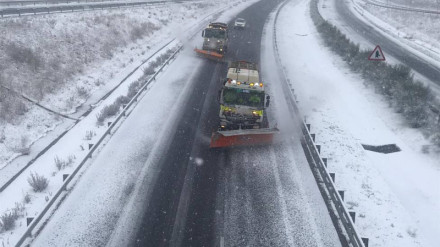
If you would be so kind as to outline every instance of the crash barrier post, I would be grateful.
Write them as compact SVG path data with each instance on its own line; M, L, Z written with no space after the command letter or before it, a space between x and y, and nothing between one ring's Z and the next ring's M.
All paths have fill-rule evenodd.
M365 247L364 242L358 234L354 225L354 223L347 210L339 193L336 189L332 179L326 168L327 164L327 159L324 160L320 157L321 145L315 145L315 137L310 133L311 125L301 120L300 126L303 134L301 140L305 145L304 152L310 155L312 160L308 161L323 198L331 215L335 215L338 217L332 217L335 221L333 222L337 231L339 236L344 238L345 246L360 247ZM278 8L275 17L273 32L273 43L277 67L284 83L282 83L284 90L288 95L288 102L292 108L293 113L297 116L301 116L292 88L292 84L287 75L286 71L282 65L277 44L276 24L281 8L289 1L284 1ZM317 0L312 0L311 4L317 5Z

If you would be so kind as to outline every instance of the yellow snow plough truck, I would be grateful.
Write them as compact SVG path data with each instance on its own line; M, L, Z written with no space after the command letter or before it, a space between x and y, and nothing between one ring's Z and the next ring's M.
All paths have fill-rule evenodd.
M210 23L207 28L203 30L202 35L204 39L203 42L202 49L195 48L196 53L201 56L216 60L222 60L227 49L228 37L228 26L224 23L216 22L214 23Z
M210 146L212 148L236 146L245 146L252 145L271 144L275 133L280 132L276 127L270 129L266 113L266 109L270 103L270 96L265 93L264 85L260 80L258 69L256 64L244 61L232 62L228 68L227 77L222 88L219 93L218 99L220 104L220 111L219 113L220 121L218 130L212 134Z

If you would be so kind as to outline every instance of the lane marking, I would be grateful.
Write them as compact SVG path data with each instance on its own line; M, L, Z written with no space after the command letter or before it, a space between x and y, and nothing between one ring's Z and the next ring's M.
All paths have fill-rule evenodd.
M285 197L283 191L279 173L278 166L275 153L273 146L271 146L270 149L270 159L273 161L269 163L271 163L274 174L276 186L277 194L278 194L279 202L281 206L281 209L283 221L285 228L285 234L286 234L289 245L290 246L295 246L292 235L290 234L293 232L292 229L290 222L289 222L287 209Z

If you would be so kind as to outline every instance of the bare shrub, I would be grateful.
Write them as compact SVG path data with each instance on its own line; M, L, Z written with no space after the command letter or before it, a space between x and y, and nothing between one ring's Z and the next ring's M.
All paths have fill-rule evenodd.
M19 100L15 106L15 113L18 115L24 115L28 110L27 106L26 105L26 104L21 101L20 102Z
M7 231L12 230L15 226L15 221L18 217L18 215L17 215L12 212L7 212L0 216L0 218L3 231Z
M23 201L25 201L23 202L27 204L31 202L31 195L30 197L29 193L26 193L24 196Z
M95 135L96 137L96 132L92 130L88 131L86 131L86 136L85 134L84 140L91 140Z
M25 216L24 215L25 208L24 203L15 202L15 207L13 209L13 214L14 214L16 218L21 217Z
M143 72L145 76L153 75L155 72L155 70L153 66L151 66L151 63L148 67L143 69Z
M440 148L440 132L439 132L435 133L435 134L431 136L431 140L433 144Z
M126 96L119 96L116 100L116 101L119 105L123 105L128 103L130 100L130 98Z
M101 126L101 124L102 126L105 119L105 117L102 113L101 111L100 114L99 112L96 116L97 120L97 125Z
M43 176L41 176L36 173L35 174L31 172L30 176L27 180L31 187L33 188L34 192L40 192L44 191L47 187L49 183L48 179Z
M416 238L417 236L417 229L413 228L408 228L407 231L408 235L413 238Z
M26 135L22 136L21 135L20 145L17 149L16 147L16 152L17 152L23 155L29 155L30 151L30 147L28 146L29 140L28 136L24 136Z
M69 155L67 159L66 166L69 166L73 164L76 159L76 156L74 155Z
M135 41L142 38L147 35L154 31L159 29L159 27L149 22L144 22L139 26L135 26L130 32L130 37L131 41Z
M90 95L89 89L88 91L85 87L79 86L77 86L76 89L77 95L80 97L85 99L89 97Z
M0 143L4 143L4 142L6 138L4 131L2 131L4 130L0 131ZM1 110L1 105L0 108Z
M40 69L43 65L43 60L40 54L27 47L25 47L15 43L11 43L7 45L5 51L6 49L7 54L12 60L13 61L17 63L27 64L28 66L34 70L36 70Z
M133 27L133 28L130 32L130 37L131 41L135 41L142 38L144 33L144 31L141 26L140 28L139 26L137 27Z
M136 95L138 91L141 84L139 80L136 81L130 84L128 90L127 97L131 99L132 98Z
M94 84L97 86L103 85L104 83L102 80L98 79L94 81ZM113 77L113 72L111 72L111 77Z
M118 102L116 102L112 104L104 107L97 115L97 119L98 125L102 125L105 119L109 117L114 116L119 112L120 106Z
M76 99L75 96L71 96L66 100L66 104L65 102L67 108L70 109L74 108L76 103Z
M74 162L76 158L75 155L69 155L67 159L67 160L60 159L58 156L55 156L54 161L56 167L59 171L69 166Z
M55 165L58 170L59 171L63 169L64 169L64 168L66 164L66 162L58 157L59 156L55 156L54 161Z
M161 19L160 21L162 25L166 26L169 22L169 20L167 19Z

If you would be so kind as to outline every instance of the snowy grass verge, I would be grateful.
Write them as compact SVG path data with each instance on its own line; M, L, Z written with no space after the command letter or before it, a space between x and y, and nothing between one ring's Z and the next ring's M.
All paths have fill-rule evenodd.
M116 115L119 111L121 107L128 104L146 84L148 77L149 77L156 73L155 69L164 63L169 60L170 56L174 54L175 50L169 49L164 53L159 56L153 61L149 63L148 67L144 68L142 77L137 80L129 85L128 91L126 95L120 96L110 105L106 105L96 116L97 120L97 125L103 125L105 120Z
M413 128L420 128L433 144L440 148L440 125L438 121L440 104L433 94L430 88L419 81L415 80L410 68L404 65L390 65L385 62L372 62L366 59L372 51L360 50L359 45L352 42L335 26L323 18L319 12L317 4L318 0L313 0L310 5L311 17L326 45L346 62L351 70L361 74L369 86L373 86L376 92L384 96L389 104L395 111L403 116L409 126Z
M101 136L103 132L108 131L106 127L96 126L96 121L95 114L101 110L105 104L100 103L94 109L90 117L86 117L77 124L74 130L70 131L51 149L50 153L45 154L37 161L38 167L31 167L30 169L37 169L43 171L45 176L50 178L50 182L47 190L43 193L37 195L31 194L32 205L27 205L27 210L32 212L28 215L37 216L40 214L39 210L51 199L55 189L64 183L61 178L70 174L74 171L75 165L67 165L70 155L79 153L81 155L75 155L80 159L89 151L98 147L95 136ZM20 176L11 187L0 194L1 199L5 204L0 205L1 212L12 207L15 200L19 199L19 195L15 192L21 190L25 192L26 190L23 186L23 176ZM141 69L134 74L132 78L125 83L123 87L120 87L106 99L104 103L108 103L117 99L120 95L125 94L129 91L129 85L132 80L138 78L142 73L148 75L157 70L156 74L161 71L150 67L141 67ZM187 38L188 33L198 33L200 28L205 25L206 19L216 15L216 14L225 10L227 6L223 8L212 10L213 12L196 19L192 26L187 28L184 37L184 42ZM19 229L13 231L14 234L7 237L8 241L7 243L14 242L16 237L27 227L23 223L24 219L20 219ZM126 116L131 113L130 109L127 109ZM109 121L115 122L115 117L109 119ZM11 231L3 233L9 235ZM78 137L83 138L79 141ZM119 128L120 124L115 127ZM135 99L130 102L135 102ZM24 198L27 195L23 194Z
M174 50L168 51L163 55L158 56L155 61L152 62L151 65L156 65L157 72L153 75L143 75L139 81L146 80L139 89L137 93L132 97L122 111L111 123L96 143L89 147L89 151L84 158L75 168L71 174L68 174L61 186L56 192L54 196L44 198L47 203L42 211L33 219L31 223L17 243L17 245L21 245L32 232L59 197L67 188L69 184L82 167L89 159L95 151L97 151L101 144L108 136L112 134L123 119L127 112L141 98L147 87L154 79L157 74L161 72L166 65L172 60L181 49L181 45L178 49ZM34 189L34 191L36 187L39 191L43 191L48 186L48 180L41 176L35 174L28 180L30 184L35 184ZM67 164L73 163L73 158L68 158L67 162L60 160L56 155L54 162L59 171ZM93 138L94 134L89 131L87 131L85 139ZM162 61L161 65L157 66L157 61ZM146 76L152 77L148 81ZM165 61L163 57L167 57ZM14 220L18 219L17 216Z
M277 38L277 30L276 25L281 9L288 2L286 2L280 6L276 13L273 34L273 51L274 49L276 63L283 82L283 91L287 94L288 102L294 111L292 114L296 115L298 120L301 120L298 127L302 130L297 130L298 135L302 135L301 142L310 167L328 211L342 246L346 246L350 242L352 246L359 247L363 247L365 243L359 234L350 215L349 211L345 205L343 200L336 187L327 169L327 164L321 156L320 153L320 145L315 144L315 135L310 133L310 124L307 124L305 119L302 119L300 111L296 100L296 96L294 93L294 89L291 84L288 76L286 70L281 61Z
M218 3L200 2L144 7L129 9L113 9L96 12L64 13L53 15L3 19L0 31L5 34L0 37L0 85L4 85L58 112L71 116L99 101L96 96L109 89L119 78L120 72L135 67L135 61L149 53L151 48L166 35L180 35L182 26L205 17L195 13L212 11ZM61 125L66 125L66 121L43 110L0 88L0 169L19 158L26 149ZM28 141L23 145L23 137Z

